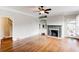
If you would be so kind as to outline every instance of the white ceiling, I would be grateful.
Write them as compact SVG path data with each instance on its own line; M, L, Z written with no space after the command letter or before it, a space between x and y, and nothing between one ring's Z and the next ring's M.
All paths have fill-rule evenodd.
M68 15L75 14L79 14L79 6L45 6L45 8L51 8L53 10L51 10L49 15L48 16L61 15ZM27 15L36 17L39 16L38 12L34 12L37 10L38 6L8 6L4 7L1 7L0 9L3 8L7 9L8 7L8 10L15 10L21 12L22 14L26 14Z

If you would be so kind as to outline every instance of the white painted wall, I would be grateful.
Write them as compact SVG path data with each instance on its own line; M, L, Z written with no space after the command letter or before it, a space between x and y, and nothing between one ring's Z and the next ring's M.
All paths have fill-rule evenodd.
M63 24L63 17L65 16L50 16L46 19L48 19L47 22L48 25L59 25Z
M0 10L0 16L10 16L11 20L12 18L13 24L13 37L15 41L17 38L24 38L28 37L39 34L39 26L38 19L33 17L34 16L31 16L27 14L25 14L19 11L19 12L15 10L9 11L11 10L1 9ZM0 30L1 30L1 29L0 28ZM0 33L1 33L1 32L0 31Z
M14 24L13 31L13 36L16 40L16 38L22 39L20 38L26 38L34 35L38 35L39 33L39 24L37 19L32 19L34 18L30 19L25 18L24 20L27 20L26 23L23 23L18 25Z

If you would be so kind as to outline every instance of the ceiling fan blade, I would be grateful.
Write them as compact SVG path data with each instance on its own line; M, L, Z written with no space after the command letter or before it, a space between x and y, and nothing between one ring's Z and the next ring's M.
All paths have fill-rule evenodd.
M50 11L52 9L47 9L44 11Z
M48 14L50 13L48 12L44 12Z

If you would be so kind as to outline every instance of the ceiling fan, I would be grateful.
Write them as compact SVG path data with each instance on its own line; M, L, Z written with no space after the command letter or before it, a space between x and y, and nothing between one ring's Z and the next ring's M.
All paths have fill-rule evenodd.
M46 8L43 7L45 6L42 6L38 7L38 9L39 15L44 14L44 13L49 14L49 11L51 11L51 8L46 9Z

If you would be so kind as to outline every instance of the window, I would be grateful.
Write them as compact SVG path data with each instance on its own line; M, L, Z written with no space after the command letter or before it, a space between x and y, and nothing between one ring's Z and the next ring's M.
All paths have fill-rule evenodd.
M79 36L79 20L75 20L73 21L69 21L67 24L67 35L70 36Z
M69 21L71 22L67 23L67 35L70 36L76 36L76 29L75 24L76 26L75 21Z

